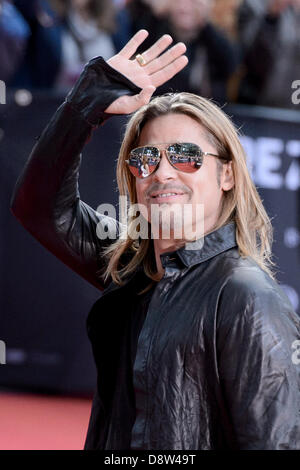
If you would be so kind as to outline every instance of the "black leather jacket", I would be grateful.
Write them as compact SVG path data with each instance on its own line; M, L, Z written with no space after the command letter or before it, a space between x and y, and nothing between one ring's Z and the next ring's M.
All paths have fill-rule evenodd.
M300 339L299 319L279 286L250 259L240 257L236 243L234 222L204 237L204 248L192 250L185 247L160 257L166 273L155 288L139 340L133 375L136 400L136 419L132 432L131 448L136 449L181 449L185 450L208 449L300 449L300 366L295 358L294 341ZM105 448L104 422L109 414L109 405L116 372L118 343L122 334L120 315L127 314L141 268L121 287L109 282L105 286L98 274L104 263L100 253L104 242L96 237L96 225L102 217L80 200L78 188L80 153L92 130L107 117L103 111L118 95L138 92L138 88L100 59L94 59L86 68L78 83L54 116L37 143L17 184L12 202L12 211L26 229L49 250L76 272L104 292L89 315L87 325L98 373L98 389L95 395L85 449Z

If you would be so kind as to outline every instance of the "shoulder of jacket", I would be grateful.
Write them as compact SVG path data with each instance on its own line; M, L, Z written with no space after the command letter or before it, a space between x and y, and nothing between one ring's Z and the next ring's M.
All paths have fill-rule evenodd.
M268 288L278 289L278 283L274 280L264 271L260 267L251 257L242 257L239 252L236 246L214 258L215 268L217 272L221 275L222 281L223 289L228 289L228 288L243 292L243 295L248 294L249 296L253 290L254 294L260 290L264 291Z
M278 283L274 280L251 259L240 257L229 263L229 267L218 297L217 314L220 321L231 322L237 320L253 323L255 317L255 321L260 317L264 319L264 323L269 318L270 322L278 318L285 318L289 317L299 321L299 319L285 293Z
M272 278L255 264L246 260L237 265L228 276L219 292L215 315L215 323L217 343L220 350L227 347L232 351L241 351L245 348L251 348L255 351L264 350L266 354L276 354L278 359L278 349L281 357L284 361L290 358L291 348L294 341L300 338L300 319L283 290Z
M253 260L249 257L242 257L240 255L228 258L228 266L227 279L224 287L240 290L245 294L256 294L264 292L269 289L273 289L277 290L279 287L278 283Z

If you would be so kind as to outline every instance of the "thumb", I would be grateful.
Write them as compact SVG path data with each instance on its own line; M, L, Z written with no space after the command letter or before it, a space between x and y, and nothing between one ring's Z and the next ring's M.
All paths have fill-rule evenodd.
M156 88L150 85L142 89L139 94L133 96L125 95L118 98L111 104L109 106L105 111L106 113L115 114L130 114L134 112L144 105L149 103L150 99Z
M155 86L151 85L149 85L142 89L140 93L137 96L136 94L136 98L138 101L140 106L147 104L148 104L153 93L155 92L156 88Z

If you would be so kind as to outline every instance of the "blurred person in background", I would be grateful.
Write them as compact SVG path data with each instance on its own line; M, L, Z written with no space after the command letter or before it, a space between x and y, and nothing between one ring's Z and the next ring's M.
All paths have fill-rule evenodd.
M293 81L300 78L300 0L244 0L239 12L239 38L243 51L244 76L240 84L238 100L243 103L286 108L296 108L291 99L292 91L291 86Z
M27 42L30 35L30 28L23 17L11 2L4 0L0 0L0 61L1 65L0 72L0 80L7 81L12 77L23 58Z
M29 25L31 34L27 43L24 59L9 83L10 86L32 89L47 89L52 88L60 66L61 58L61 19L51 1L41 0L15 0L14 3L23 17Z
M230 39L234 41L237 39L238 31L237 18L238 20L238 10L243 0L215 0L213 5L211 17L214 25L216 26L226 34Z
M57 90L66 91L74 84L82 71L85 64L94 57L101 56L106 59L114 55L115 49L112 34L115 30L115 10L114 3L110 0L70 0L60 2L64 8L64 18L62 36L62 57L60 70L55 85Z
M162 20L163 16L168 14L168 11L170 0L162 0L159 2L156 0L129 0L124 2L124 6L130 13L131 21L133 24L133 30L138 29L139 25L144 24L148 24L152 26L155 31L158 27L158 20ZM151 40L147 38L144 44L151 44Z
M235 49L236 58L239 65L229 79L227 83L227 93L228 101L233 102L237 101L241 79L244 75L244 69L242 63L242 53L239 41L239 30L238 26L239 10L243 1L244 0L215 0L212 10L211 18L214 25L219 29L231 40L231 44Z
M212 21L212 12L214 5L214 0L184 0L177 2L165 0L160 4L149 0L142 2L133 0L128 6L134 14L133 7L140 6L135 12L133 21L137 29L144 27L152 32L150 36L153 41L167 31L176 41L184 41L187 47L187 55L189 59L189 65L164 86L161 92L188 91L207 97L213 98L221 103L227 100L227 82L235 70L237 63L237 57L235 49L226 35L217 29ZM140 12L143 2L147 9L147 14L139 16L136 12ZM150 7L152 11L152 17L148 15ZM142 24L146 15L147 23Z
M115 11L115 20L116 26L114 31L112 37L116 51L122 49L129 40L132 35L132 23L130 15L128 9L127 5L130 0L113 0Z

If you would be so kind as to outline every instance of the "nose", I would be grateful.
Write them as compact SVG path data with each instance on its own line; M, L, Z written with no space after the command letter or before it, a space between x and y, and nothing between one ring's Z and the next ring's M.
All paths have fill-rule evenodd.
M163 182L164 181L176 179L177 175L177 171L169 162L166 155L165 150L161 150L161 158L158 167L154 173L153 174L153 179L157 181Z

